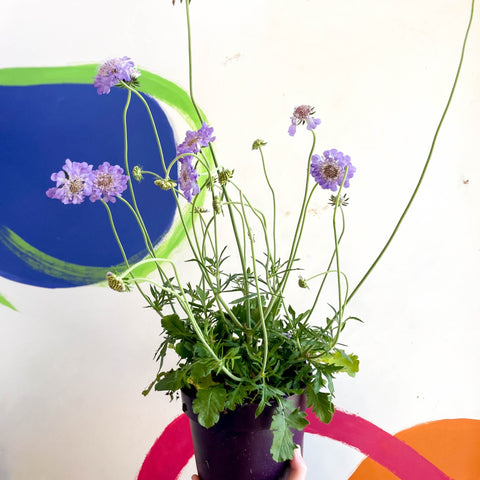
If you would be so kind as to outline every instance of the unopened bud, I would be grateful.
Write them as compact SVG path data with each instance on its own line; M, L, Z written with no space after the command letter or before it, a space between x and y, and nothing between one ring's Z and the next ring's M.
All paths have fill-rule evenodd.
M221 200L218 196L214 196L212 204L213 209L216 214L218 214L222 213L222 205Z
M264 141L260 139L258 139L254 141L252 146L252 150L260 149L261 147L266 145L267 143Z
M126 286L123 280L119 277L111 272L108 272L106 276L109 287L114 290L119 292L123 292L126 291Z
M224 169L218 173L218 180L220 184L220 185L224 185L231 179L233 175L233 171L228 170Z
M299 287L302 288L309 288L307 282L303 277L299 276L298 283Z
M143 179L142 167L138 166L134 166L132 170L132 174L133 178L139 182Z
M169 190L173 189L176 185L176 182L170 179L166 180L167 179L158 179L154 181L154 184L158 186L163 190Z

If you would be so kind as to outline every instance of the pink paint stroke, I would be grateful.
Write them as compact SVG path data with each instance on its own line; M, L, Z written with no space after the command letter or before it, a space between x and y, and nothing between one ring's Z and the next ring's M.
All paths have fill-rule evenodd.
M310 423L306 428L306 432L323 436L341 442L357 449L361 452L386 468L401 480L453 480L408 445L359 416L336 410L332 420L329 424L323 424L309 409L307 417ZM178 480L182 470L194 453L190 432L189 419L184 413L172 421L156 441L147 455L138 476L138 480Z
M179 476L182 470L194 453L193 445L190 432L189 418L184 414L172 421L156 441L147 455L138 476L138 480L176 480Z
M387 469L401 480L453 480L411 447L405 443L371 423L361 417L338 410L336 410L332 420L329 424L322 423L309 409L307 417L310 423L306 428L306 432L316 434L339 441L357 449Z

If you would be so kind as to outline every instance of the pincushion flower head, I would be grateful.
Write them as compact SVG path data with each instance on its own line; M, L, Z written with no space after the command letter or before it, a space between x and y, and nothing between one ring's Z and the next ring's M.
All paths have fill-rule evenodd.
M83 202L85 198L91 194L93 189L93 175L92 171L93 167L85 162L73 162L69 159L65 159L65 164L60 171L51 175L50 179L56 183L56 187L49 188L46 193L49 198L60 200L64 204L79 204Z
M344 187L349 187L349 182L356 170L354 166L352 165L350 157L335 149L324 151L323 156L313 155L311 160L310 173L318 184L324 189L328 189L335 192L342 183L346 168L348 169L344 184Z
M125 56L124 57L111 59L104 63L99 69L94 81L94 87L96 88L99 95L109 93L111 88L112 87L123 82L133 82L141 75L136 68L134 62L129 57Z
M178 184L188 202L191 202L194 196L201 192L197 182L198 177L198 173L194 167L192 163L192 157L184 157L179 159L179 165L180 163L178 178Z
M116 165L112 166L109 162L105 162L99 166L97 170L93 172L93 190L89 200L93 202L100 199L106 202L110 201L110 202L115 203L116 197L122 194L127 189L128 176L123 174L124 170L120 166Z
M297 126L303 124L307 124L307 130L312 130L316 128L321 122L321 120L312 116L316 113L315 112L314 108L308 105L301 105L296 107L291 118L291 124L288 131L290 136L295 136Z
M213 135L213 127L209 127L204 121L201 128L195 131L187 131L185 139L182 143L177 146L177 155L188 153L199 153L202 147L208 147L209 142L213 142L216 139Z
M97 170L93 170L93 166L83 162L72 162L67 158L62 170L51 175L51 180L56 182L58 186L48 189L46 193L49 198L61 200L65 204L81 204L87 196L93 202L100 200L114 203L127 187L128 177L123 174L123 169L117 165L113 166L106 162L99 166Z

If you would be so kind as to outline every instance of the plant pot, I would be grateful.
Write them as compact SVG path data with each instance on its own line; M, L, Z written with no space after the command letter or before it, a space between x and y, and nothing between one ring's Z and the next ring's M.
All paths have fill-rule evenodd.
M273 436L270 426L276 408L268 405L259 417L255 418L256 405L252 404L243 405L232 411L227 411L221 414L218 423L207 429L199 424L192 408L194 397L188 392L182 391L183 410L189 418L197 468L201 480L279 480L288 467L289 462L278 463L274 461L270 453ZM304 411L306 407L306 399L303 395L290 397L296 406ZM303 431L293 431L294 437L294 442L303 448Z

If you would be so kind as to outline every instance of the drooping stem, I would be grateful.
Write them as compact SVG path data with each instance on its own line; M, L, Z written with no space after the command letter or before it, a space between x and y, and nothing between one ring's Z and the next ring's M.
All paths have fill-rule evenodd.
M370 267L352 291L346 301L344 306L349 302L376 266L383 255L390 245L413 202L417 194L422 183L431 159L438 136L447 113L456 88L459 76L462 68L465 51L468 38L474 14L475 0L472 0L470 16L463 43L459 62L453 84L446 105L434 134L428 155L422 171L416 186L410 198L393 231L386 243Z

